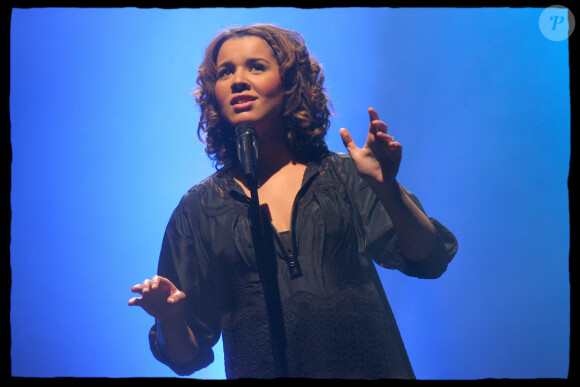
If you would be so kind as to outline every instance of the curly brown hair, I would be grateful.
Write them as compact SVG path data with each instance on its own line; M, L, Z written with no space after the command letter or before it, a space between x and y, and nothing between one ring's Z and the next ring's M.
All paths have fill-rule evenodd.
M286 142L297 161L306 163L319 158L328 152L324 138L329 128L332 105L323 86L324 80L323 68L318 61L309 54L303 38L299 33L268 24L257 24L249 26L231 28L220 33L206 48L205 57L198 70L197 85L193 94L201 110L197 133L200 140L206 144L205 152L214 163L216 169L227 169L238 162L235 145L234 128L219 114L219 107L215 94L215 88L217 77L217 57L220 49L224 42L232 37L257 36L267 42L272 49L280 67L280 73L284 90L284 106L282 110L282 116L286 131Z

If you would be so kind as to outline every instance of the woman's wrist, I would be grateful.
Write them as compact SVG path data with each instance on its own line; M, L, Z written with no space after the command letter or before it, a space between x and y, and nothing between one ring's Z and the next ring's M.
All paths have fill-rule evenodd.
M375 194L383 204L387 208L396 203L400 203L402 200L402 195L401 188L397 180L393 179L392 181L388 182L374 182L369 184L369 185Z
M157 341L162 352L173 362L177 364L185 364L193 360L197 352L197 343L193 333L184 319L167 319L161 320L157 319Z

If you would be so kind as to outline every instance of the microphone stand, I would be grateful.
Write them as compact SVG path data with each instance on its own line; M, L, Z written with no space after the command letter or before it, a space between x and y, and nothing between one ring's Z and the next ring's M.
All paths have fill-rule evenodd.
M259 274L262 283L269 322L271 342L277 378L288 377L288 369L286 355L286 338L285 327L277 278L277 264L276 262L271 228L265 225L260 208L257 186L258 186L256 177L251 174L246 174L246 183L251 193L249 213L252 227L252 236L254 243L254 247Z

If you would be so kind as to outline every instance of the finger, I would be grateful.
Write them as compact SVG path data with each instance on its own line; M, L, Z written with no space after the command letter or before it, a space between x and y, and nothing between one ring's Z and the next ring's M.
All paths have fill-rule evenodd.
M182 300L185 299L186 295L181 291L177 290L177 291L173 293L170 297L167 298L167 302L171 303L172 304Z
M373 120L375 121L371 121L370 125L374 130L371 131L374 133L381 133L379 132L387 133L387 126L385 122L378 120Z
M131 306L140 306L140 301L143 299L140 297L133 297L128 301L128 305Z
M163 291L171 292L175 289L176 289L175 285L168 279L164 277L156 275L152 279L152 287L155 289L159 289ZM154 287L153 284L157 284Z
M377 138L378 138L387 144L394 142L394 136L391 135L385 132L378 132L377 134Z
M339 131L344 145L349 153L350 153L358 149L358 148L355 143L347 129L343 128L342 127Z
M375 109L371 107L368 109L369 115L369 117L371 122L379 119L378 114L375 110Z
M394 161L399 162L401 161L402 155L403 146L399 143L395 141L392 141L387 144L384 145L384 149L385 151L381 153L386 157Z
M149 292L150 290L151 282L152 281L148 279L144 281L142 285L142 294L145 294Z
M378 140L377 143L381 145L384 150L399 152L400 153L402 149L402 144L396 141L395 141L394 137L388 134L382 133L380 133L376 136Z
M137 284L132 287L131 288L131 292L136 293L142 294L142 284Z
M156 275L152 277L151 284L151 289L153 290L158 288L160 284L161 279L162 277Z

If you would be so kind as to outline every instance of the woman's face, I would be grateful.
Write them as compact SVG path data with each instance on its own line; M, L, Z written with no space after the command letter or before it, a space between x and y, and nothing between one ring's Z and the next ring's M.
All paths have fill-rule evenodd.
M247 36L239 38L231 38L223 43L217 57L217 69L218 75L215 87L215 93L222 117L235 126L243 122L248 122L253 124L259 136L268 133L272 134L275 128L282 129L281 113L284 97L279 65L271 47L261 38L254 36Z

